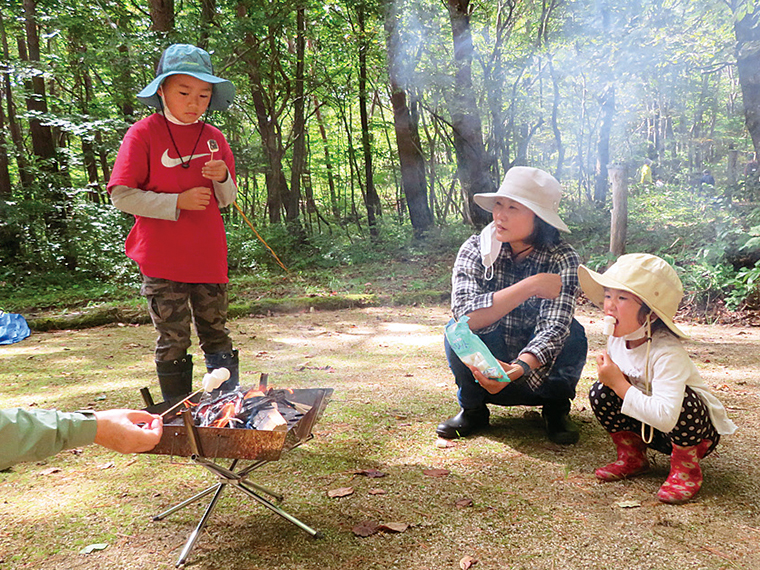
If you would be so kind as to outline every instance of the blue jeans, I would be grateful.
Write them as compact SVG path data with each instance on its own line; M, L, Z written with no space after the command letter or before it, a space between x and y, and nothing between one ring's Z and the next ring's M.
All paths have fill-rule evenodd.
M557 413L567 413L570 409L570 402L575 396L576 387L585 364L588 346L584 327L573 318L570 328L570 334L543 384L535 391L525 382L520 380L510 383L497 394L490 394L476 382L470 370L460 360L444 337L446 357L458 387L458 398L460 406L464 409L477 409L488 403L506 406L524 405L529 406L541 406ZM509 354L501 330L498 328L493 331L478 335L497 359L504 362L511 362L519 354Z

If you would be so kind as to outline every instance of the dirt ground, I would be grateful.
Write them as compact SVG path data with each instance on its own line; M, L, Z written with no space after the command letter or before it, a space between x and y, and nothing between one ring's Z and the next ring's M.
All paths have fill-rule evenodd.
M490 430L441 449L434 435L435 425L457 410L454 384L443 357L442 328L449 316L444 305L300 313L233 320L231 330L241 354L242 384L253 385L261 372L268 372L270 387L333 387L335 394L314 431L315 439L255 471L250 479L285 494L281 507L324 535L318 540L232 489L224 492L189 558L188 568L229 570L392 569L433 570L466 568L485 569L760 569L760 455L756 435L760 421L760 328L679 324L693 338L686 344L701 373L739 426L703 464L705 483L697 499L680 507L658 503L655 492L668 474L668 458L656 455L653 471L633 480L603 484L595 481L594 469L613 460L613 446L588 407L587 393L594 376L593 358L603 345L598 312L582 309L578 317L590 338L589 358L571 413L582 429L580 443L564 448L546 440L536 408L493 408ZM216 480L208 471L184 458L150 455L123 456L92 446L40 462L18 465L0 476L0 569L150 569L174 567L182 546L202 515L207 498L157 522L152 516L200 492ZM150 326L112 326L76 331L41 332L18 344L0 348L0 407L27 406L58 409L140 407L139 388L148 385L156 393L151 352L155 334ZM362 538L353 529L366 520L390 527ZM330 497L335 489L350 489L344 497Z

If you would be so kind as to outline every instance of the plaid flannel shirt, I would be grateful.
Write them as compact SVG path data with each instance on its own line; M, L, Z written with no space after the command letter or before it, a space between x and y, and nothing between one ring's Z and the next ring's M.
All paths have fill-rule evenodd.
M516 358L521 352L531 352L543 365L523 378L534 391L543 383L569 335L569 329L573 318L579 287L578 275L579 257L573 248L564 242L548 247L535 248L526 258L516 263L512 261L510 245L504 243L493 267L494 273L491 280L485 280L485 269L481 260L478 235L474 235L461 246L453 269L451 305L453 316L457 319L476 310L493 306L493 293L538 273L553 273L561 275L562 288L559 296L554 300L532 297L491 325L473 332L480 333L490 332L500 326L511 358Z

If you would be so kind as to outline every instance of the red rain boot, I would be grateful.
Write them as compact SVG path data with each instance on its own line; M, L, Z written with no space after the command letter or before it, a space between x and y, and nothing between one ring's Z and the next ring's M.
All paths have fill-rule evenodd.
M649 462L646 455L647 446L636 432L622 431L609 434L617 447L617 461L596 470L595 474L598 479L606 482L615 481L643 473L649 469Z
M704 440L695 446L684 447L673 445L670 474L657 493L658 499L664 503L675 504L681 504L693 498L700 491L703 479L699 461L705 454L712 442L708 440Z

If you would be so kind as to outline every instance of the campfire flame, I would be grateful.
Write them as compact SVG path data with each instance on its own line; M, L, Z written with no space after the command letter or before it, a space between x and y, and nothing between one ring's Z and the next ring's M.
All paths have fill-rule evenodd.
M311 408L289 400L287 396L295 393L293 389L269 389L263 392L257 386L247 389L241 388L218 395L205 394L194 409L193 413L195 425L199 427L260 429L266 430L279 429L288 423L293 424Z
M209 426L212 427L222 428L227 426L231 422L236 421L240 421L235 417L239 410L239 409L235 401L231 401L224 404L222 408L220 417Z

